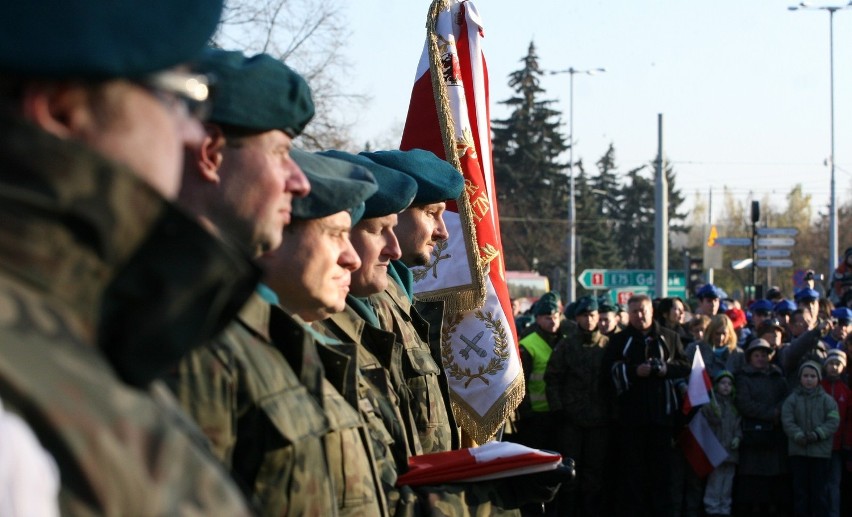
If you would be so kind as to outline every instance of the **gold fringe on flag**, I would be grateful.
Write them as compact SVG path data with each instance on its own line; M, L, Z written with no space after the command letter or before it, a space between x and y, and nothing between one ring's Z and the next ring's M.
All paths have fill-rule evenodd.
M472 283L468 286L457 286L418 293L418 298L430 301L444 301L448 313L467 312L481 308L485 301L486 296L485 267L478 250L476 230L467 190L463 189L461 196L456 200L459 212ZM466 151L458 148L455 135L455 125L452 115L436 29L439 13L449 8L448 0L434 0L431 5L427 19L427 35L429 43L429 59L433 93L447 161L461 174L461 165L459 157Z

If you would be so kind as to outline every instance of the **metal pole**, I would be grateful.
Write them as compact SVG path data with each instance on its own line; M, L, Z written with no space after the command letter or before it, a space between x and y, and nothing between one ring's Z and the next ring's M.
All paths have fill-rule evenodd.
M655 196L655 209L656 213L655 222L656 266L656 293L658 297L663 298L669 296L667 287L668 281L668 205L667 201L668 191L663 159L663 115L658 113L658 153L656 167Z
M575 197L575 184L573 168L573 152L574 148L573 127L573 89L575 69L572 67L568 69L569 77L569 140L570 144L569 151L569 204L568 208L569 214L569 257L568 284L569 286L567 303L575 302L576 298L576 226Z
M712 228L712 188L708 188L708 228ZM706 279L706 283L710 284L714 284L714 271L712 267L707 267Z
M837 215L835 174L835 132L834 99L834 63L833 40L833 17L837 8L828 9L830 16L830 88L831 134L830 175L830 222L828 275L832 274L836 268L838 256Z

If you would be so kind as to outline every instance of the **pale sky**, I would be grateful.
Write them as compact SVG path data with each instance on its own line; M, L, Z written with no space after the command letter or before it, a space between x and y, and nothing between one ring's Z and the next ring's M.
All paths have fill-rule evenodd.
M657 150L657 113L664 114L664 151L674 165L678 184L690 204L697 190L703 195L714 189L714 213L718 215L724 185L744 200L752 191L758 199L769 193L776 204L784 204L784 196L798 182L814 197L814 210L828 206L830 169L824 163L830 154L829 15L824 11L787 11L788 2L776 0L723 0L699 2L691 0L541 0L534 2L482 0L475 2L485 27L485 52L490 74L492 116L503 119L509 113L499 102L513 95L507 84L509 72L519 69L531 39L535 43L541 67L545 70L607 68L607 72L596 76L574 75L574 158L582 158L589 171L611 142L615 144L617 163L622 172L653 159ZM373 96L358 125L356 140L387 140L392 131L401 130L424 38L428 1L359 0L345 5L352 34L347 52L352 64L352 86ZM852 8L834 15L836 156L838 205L848 199L852 180L852 15ZM563 113L564 135L568 134L569 78L566 74L543 77L544 98L554 99Z

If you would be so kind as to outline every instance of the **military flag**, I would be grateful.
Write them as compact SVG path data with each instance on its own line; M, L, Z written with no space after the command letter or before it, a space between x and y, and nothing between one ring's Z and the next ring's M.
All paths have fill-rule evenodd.
M413 269L416 295L421 299L446 301L447 311L443 331L442 360L452 391L453 410L463 429L478 443L484 443L495 434L523 397L524 381L518 353L510 303L505 277L492 163L489 97L487 70L482 48L484 33L479 13L471 0L434 0L429 9L426 41L417 70L400 149L424 148L445 159L464 175L465 187L459 199L448 204L445 216L450 238L436 246L428 266Z

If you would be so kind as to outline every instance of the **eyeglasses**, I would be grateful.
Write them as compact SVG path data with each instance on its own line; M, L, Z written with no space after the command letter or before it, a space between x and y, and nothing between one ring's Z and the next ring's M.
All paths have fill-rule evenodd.
M167 70L148 75L137 83L152 92L167 108L179 110L183 114L204 121L209 116L212 106L211 100L214 81L211 76L171 70Z

